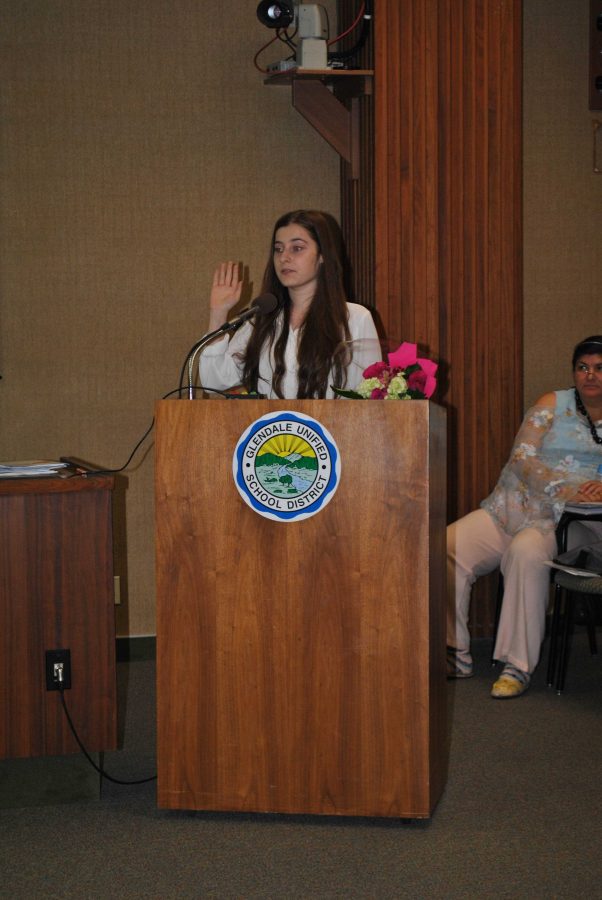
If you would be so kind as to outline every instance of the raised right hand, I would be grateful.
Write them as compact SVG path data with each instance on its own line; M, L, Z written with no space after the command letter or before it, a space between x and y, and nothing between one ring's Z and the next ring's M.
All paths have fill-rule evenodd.
M215 270L210 297L210 311L221 312L226 316L231 309L239 302L243 283L239 276L239 264L230 261L221 263Z

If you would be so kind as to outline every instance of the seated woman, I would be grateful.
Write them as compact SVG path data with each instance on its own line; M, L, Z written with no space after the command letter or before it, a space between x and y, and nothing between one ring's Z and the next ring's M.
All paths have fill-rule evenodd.
M545 629L545 620L551 571L543 564L556 554L555 528L567 502L602 502L602 482L596 478L597 466L602 463L602 335L594 335L580 342L574 350L572 361L574 389L556 391L543 395L527 413L516 438L510 457L491 495L483 501L479 508L448 527L448 678L465 678L473 675L468 620L471 587L477 577L490 572L499 565L504 578L504 595L493 657L506 664L490 692L494 698L516 698L528 688L531 675L538 662ZM578 543L602 537L602 524L576 522L571 527L572 540L579 531Z
M224 337L205 348L200 356L200 381L208 388L223 390L242 383L248 391L259 392L271 398L333 398L332 386L354 388L361 379L362 370L380 357L380 347L375 326L369 309L347 301L344 288L341 235L335 220L328 214L312 210L298 210L283 215L275 224L261 292L274 294L279 303L274 311L241 326L231 339ZM228 314L240 299L242 286L237 263L224 262L215 270L210 299L210 330L217 329L227 321Z

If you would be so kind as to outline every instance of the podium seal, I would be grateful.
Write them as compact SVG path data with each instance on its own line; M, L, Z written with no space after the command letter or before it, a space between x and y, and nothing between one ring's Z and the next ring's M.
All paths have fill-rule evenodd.
M233 475L236 486L243 500L260 515L281 522L298 521L315 515L332 499L340 481L340 456L336 443L326 428L313 418L294 411L282 411L263 416L251 424L239 439L233 457Z

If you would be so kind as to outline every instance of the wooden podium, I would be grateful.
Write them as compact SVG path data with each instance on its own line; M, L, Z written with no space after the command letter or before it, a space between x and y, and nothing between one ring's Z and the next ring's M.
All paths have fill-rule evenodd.
M445 412L427 401L178 401L160 401L156 417L158 804L162 808L418 818L430 816L444 788L447 765L445 655ZM340 485L328 503L310 518L288 522L274 521L259 514L240 497L233 473L233 453L244 431L266 414L287 410L314 418L332 435L341 457Z

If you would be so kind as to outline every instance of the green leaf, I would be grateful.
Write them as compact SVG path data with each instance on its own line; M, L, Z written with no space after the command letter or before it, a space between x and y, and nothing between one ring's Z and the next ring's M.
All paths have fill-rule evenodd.
M346 390L338 389L333 386L331 386L334 393L339 396L349 399L363 400L364 398L358 393L354 391L350 390Z

